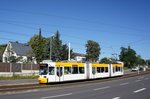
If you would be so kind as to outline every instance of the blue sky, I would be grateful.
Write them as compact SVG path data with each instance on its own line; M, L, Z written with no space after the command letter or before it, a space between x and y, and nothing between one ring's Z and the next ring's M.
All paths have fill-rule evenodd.
M38 32L39 28L43 29L42 30L42 35L45 37L49 37L58 30L60 32L63 43L71 43L71 48L73 48L74 52L85 53L85 45L88 40L93 40L99 43L101 48L101 53L100 58L105 57L113 57L112 54L115 53L120 54L120 47L126 47L130 46L136 51L138 55L145 59L150 59L150 53L149 55L150 48L149 44L150 44L150 2L149 0L0 0L0 44L8 43L6 42L11 41L18 41L23 43L28 42L31 37Z

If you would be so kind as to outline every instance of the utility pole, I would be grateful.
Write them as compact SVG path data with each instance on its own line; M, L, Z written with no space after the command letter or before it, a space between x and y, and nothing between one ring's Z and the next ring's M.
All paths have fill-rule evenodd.
M138 65L138 75L140 73L139 69L140 69L139 63Z
M50 59L51 61L52 49L52 43L53 35L54 35L53 33L50 37Z
M70 61L70 44L69 42L69 46L68 55L68 61Z

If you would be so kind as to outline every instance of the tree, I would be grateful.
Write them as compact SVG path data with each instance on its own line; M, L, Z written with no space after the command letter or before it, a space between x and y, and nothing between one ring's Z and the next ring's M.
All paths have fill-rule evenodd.
M60 40L60 35L58 30L52 40L52 60L55 61L60 61L61 59L61 54L62 44L62 40Z
M33 59L34 56L35 58L35 55L33 51L34 50L32 50L28 52L27 55L27 61L28 63L32 63Z
M146 60L146 64L149 68L150 66L150 59L148 60Z
M137 59L136 55L136 51L130 48L130 46L128 46L128 48L121 47L121 51L119 56L120 60L124 62L125 66L127 66L129 68L134 67L136 64L136 59Z
M68 44L63 44L61 48L61 60L68 60L68 56L69 48L67 45ZM71 48L70 53L70 58L72 58L73 54L73 50Z
M32 47L33 51L35 54L36 59L38 63L41 62L44 58L44 54L45 44L44 39L41 34L41 29L39 29L39 33L37 36L37 34L32 37L29 42L29 45Z
M140 55L137 55L136 60L136 65L141 65L142 66L146 65L146 61L143 59L142 59Z
M11 56L8 58L9 62L17 62L17 60L16 56Z
M109 58L105 57L101 59L100 63L108 63L106 64L113 63L117 63L116 58L110 57L112 58Z
M68 48L67 44L64 44L63 46L62 41L60 38L60 34L59 31L56 31L55 35L50 38L46 38L41 35L41 30L40 28L39 33L38 35L34 35L31 39L30 38L29 45L31 45L32 48L35 55L36 59L38 63L42 61L42 60L49 59L50 59L50 49L52 53L51 54L51 60L56 61L66 60L68 57ZM72 52L73 52L71 49L70 53L71 51L71 58L72 56ZM50 43L52 46L51 50L50 48Z
M69 48L68 48L67 44L63 44L65 45L62 45L61 52L61 60L67 60L68 58L68 52Z
M14 63L19 62L24 62L22 59L24 58L22 57L11 56L8 58L9 62L16 62Z
M97 42L90 40L88 40L86 46L85 44L86 48L86 57L88 61L95 62L99 59L100 52L101 48L100 50L100 46Z
M110 63L111 61L109 58L105 57L101 59L100 63Z

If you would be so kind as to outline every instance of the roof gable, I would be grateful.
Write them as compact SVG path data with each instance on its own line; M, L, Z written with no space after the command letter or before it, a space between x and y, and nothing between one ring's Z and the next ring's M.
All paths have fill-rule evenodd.
M76 52L73 53L75 57L78 56L83 57L87 56L85 54L75 53Z
M32 51L31 45L30 47L29 45L16 42L10 42L11 46L12 46L12 50L15 51L16 54L22 56L28 56L26 55L30 52L28 51Z

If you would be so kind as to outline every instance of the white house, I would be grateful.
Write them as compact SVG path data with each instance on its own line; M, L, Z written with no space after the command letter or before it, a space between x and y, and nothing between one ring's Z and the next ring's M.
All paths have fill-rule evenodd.
M76 53L72 53L74 54L74 59L77 61L85 61L86 59L85 54Z
M20 63L24 63L28 61L27 57L28 58L27 56L32 50L31 46L27 45L28 44L24 44L17 42L8 42L7 46L3 54L2 59L3 57L3 62L8 62L9 63L10 62L9 58L12 56L15 56L16 58L21 57L21 59L17 62ZM35 63L36 65L36 61L35 57L32 57L32 63Z

